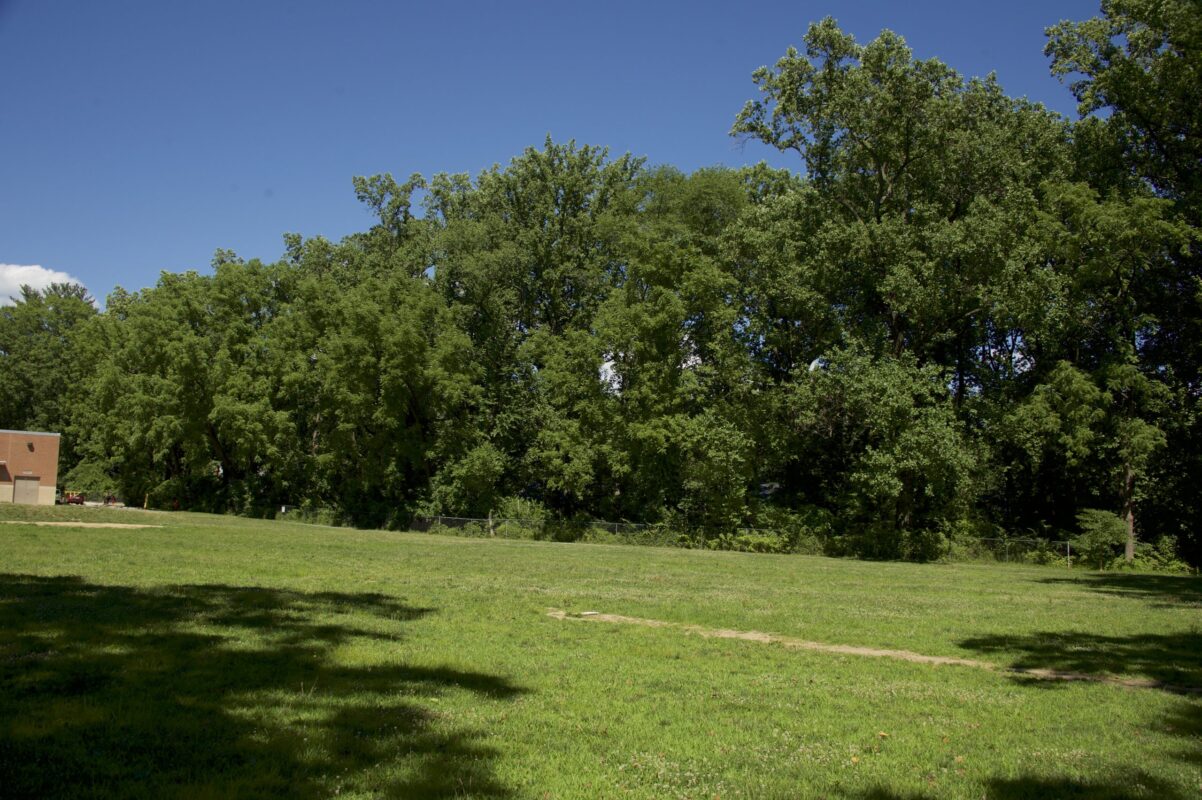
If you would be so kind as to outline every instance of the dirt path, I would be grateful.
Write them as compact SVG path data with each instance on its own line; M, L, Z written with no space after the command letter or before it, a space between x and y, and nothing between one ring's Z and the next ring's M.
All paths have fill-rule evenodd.
M1202 687L1183 687L1149 679L1120 677L1087 673L1079 673L1037 668L1006 667L990 662L972 659L927 655L904 650L883 649L809 641L760 632L705 627L690 624L596 612L573 614L553 608L548 614L551 618L566 621L599 622L658 628L670 628L706 638L738 639L766 644L776 644L787 648L865 657L884 658L938 666L949 665L968 667L1044 680L1097 682L1132 688L1152 688L1183 694L1202 694Z
M162 525L155 525L120 523L81 522L63 521L38 521L4 520L3 524L31 525L53 527L98 528L121 529L162 528Z

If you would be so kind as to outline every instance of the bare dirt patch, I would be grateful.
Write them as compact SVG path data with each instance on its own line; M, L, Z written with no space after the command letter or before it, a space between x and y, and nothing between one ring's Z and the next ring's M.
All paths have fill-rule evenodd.
M776 644L786 648L865 657L885 658L937 666L953 665L1016 675L1038 680L1099 682L1131 688L1150 688L1185 694L1202 693L1202 687L1177 686L1149 679L1061 671L1048 669L1008 667L981 660L927 655L904 650L884 649L826 643L792 638L758 631L711 628L690 624L596 612L571 613L553 608L547 615L557 620L636 625L655 628L670 628L705 638L735 639L767 644Z
M2 524L31 525L53 527L94 528L125 529L158 528L162 528L162 525L153 525L124 523L90 522L58 521L34 521L4 520Z

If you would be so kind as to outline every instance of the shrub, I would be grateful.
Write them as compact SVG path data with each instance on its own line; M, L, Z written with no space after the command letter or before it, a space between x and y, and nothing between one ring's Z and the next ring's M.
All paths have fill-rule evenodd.
M901 555L903 559L921 562L938 560L948 548L949 540L940 530L929 528L920 528L906 532L902 539Z
M543 524L542 534L539 538L547 539L558 542L571 542L581 540L585 530L583 526L575 522L567 520L549 520Z
M497 502L493 510L493 517L524 523L535 527L542 524L549 518L550 514L546 507L537 501L508 495Z
M469 538L483 538L489 535L488 529L486 523L476 522L468 522L462 525L444 525L439 530L440 533L448 533L459 536Z
M950 539L941 560L951 562L994 561L996 557L995 553L979 539L965 536Z
M768 553L780 553L789 552L789 544L783 537L770 533L755 531L743 531L735 533L723 533L706 539L704 545L707 549L743 552Z
M1058 550L1049 542L1040 540L1033 550L1028 553L1026 560L1030 563L1038 565L1049 565L1064 566L1066 563L1066 553L1062 550Z
M788 552L807 555L823 555L826 551L826 545L824 539L809 531L801 531L794 535L789 546Z
M288 506L286 511L274 506L268 511L264 510L263 518L274 517L275 519L310 524L332 526L336 527L344 524L344 520L337 510L323 506L319 506L310 501L298 506Z
M834 515L828 510L815 506L804 506L796 510L790 510L774 506L765 505L755 510L755 527L774 531L783 542L782 549L774 552L788 552L818 555L826 553L827 545L832 536L834 527Z
M119 494L119 487L117 482L99 463L83 460L66 474L60 482L60 486L73 491L82 492L93 498L101 498Z
M832 554L849 555L869 559L891 560L898 559L922 562L936 560L946 555L950 542L940 530L924 528L902 529L886 521L863 525L859 530L832 539Z
M1116 561L1115 566L1119 568L1127 568L1144 571L1163 572L1178 574L1189 574L1193 572L1190 566L1178 557L1176 551L1176 538L1170 535L1162 536L1156 543L1137 543L1135 558L1133 564L1128 564L1124 561Z
M1116 552L1126 541L1126 523L1117 515L1108 511L1096 509L1086 509L1078 514L1077 519L1081 534L1072 540L1072 548L1086 564L1102 570L1115 558Z
M776 535L752 532L738 534L734 537L732 549L743 552L770 553L782 553L788 551L788 543L782 538Z
M606 544L623 544L629 541L625 536L612 532L601 526L594 525L586 528L580 537L580 541L589 543Z
M728 533L723 533L707 538L702 539L705 548L712 550L729 550L733 549L733 535Z
M524 539L528 540L537 538L538 529L520 520L505 519L494 525L494 535L499 538L512 539Z

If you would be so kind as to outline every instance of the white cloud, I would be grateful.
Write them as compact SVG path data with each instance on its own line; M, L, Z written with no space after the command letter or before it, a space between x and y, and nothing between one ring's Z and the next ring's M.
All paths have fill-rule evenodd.
M37 289L45 289L49 284L66 282L81 283L78 279L64 272L47 269L39 265L21 265L0 263L0 305L8 305L12 303L11 298L20 296L20 287L25 284Z

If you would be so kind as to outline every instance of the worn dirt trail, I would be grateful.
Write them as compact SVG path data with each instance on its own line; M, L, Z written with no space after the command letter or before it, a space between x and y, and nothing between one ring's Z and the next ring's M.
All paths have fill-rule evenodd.
M1177 686L1149 679L1071 672L1039 668L1007 667L990 662L973 659L927 655L905 650L884 649L810 641L757 631L711 628L690 624L596 612L569 613L558 609L548 611L550 618L567 621L598 622L658 628L669 628L706 638L736 639L766 644L775 644L788 648L846 655L891 659L937 666L948 665L967 667L1043 680L1097 682L1132 688L1158 689L1183 694L1202 694L1202 687Z

